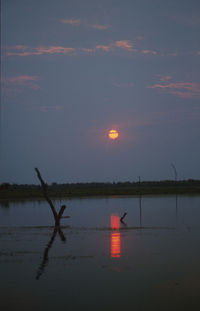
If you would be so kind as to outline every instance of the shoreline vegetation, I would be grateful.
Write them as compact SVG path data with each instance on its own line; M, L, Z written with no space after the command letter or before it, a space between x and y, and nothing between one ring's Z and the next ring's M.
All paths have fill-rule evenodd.
M177 181L173 180L155 181L121 182L105 183L101 182L83 183L69 183L61 184L53 183L48 185L48 195L53 199L74 198L78 197L111 196L127 196L150 195L161 195L172 194L176 195L187 194L200 194L200 180L187 179L189 180L181 180ZM35 185L23 184L21 185L15 184L4 183L0 185L0 200L29 200L35 199L35 200L44 198L42 190L40 185Z

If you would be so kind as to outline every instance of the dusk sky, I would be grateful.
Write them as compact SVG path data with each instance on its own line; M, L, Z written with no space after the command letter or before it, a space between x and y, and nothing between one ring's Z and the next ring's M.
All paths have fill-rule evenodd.
M1 157L0 182L21 183L38 183L34 168L38 166L44 179L49 183L55 182L136 181L140 175L142 180L162 180L175 178L171 164L175 164L179 179L200 178L199 164L200 160L200 0L33 0L1 0L1 141ZM115 140L108 139L108 132L111 128L119 131L119 137Z

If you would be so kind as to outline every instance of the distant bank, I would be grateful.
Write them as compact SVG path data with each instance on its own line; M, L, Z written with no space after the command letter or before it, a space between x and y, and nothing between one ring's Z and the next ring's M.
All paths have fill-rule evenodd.
M188 179L190 180L172 181L174 180L154 181L132 182L94 183L75 183L71 184L69 183L61 184L53 183L50 185L48 185L48 193L49 197L57 199L62 198L82 197L103 196L113 196L124 195L128 196L149 195L174 194L200 194L200 180ZM0 200L31 199L43 199L43 194L40 185L21 185L4 183L0 185Z

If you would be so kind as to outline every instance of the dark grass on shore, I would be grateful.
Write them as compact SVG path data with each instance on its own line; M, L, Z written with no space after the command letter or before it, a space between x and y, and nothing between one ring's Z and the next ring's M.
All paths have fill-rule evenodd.
M119 196L124 195L128 196L149 195L176 194L200 194L200 180L193 180L189 180L177 181L154 181L132 182L104 183L85 183L63 184L58 184L54 183L48 186L48 193L49 197L57 199L62 198L84 197L99 196ZM0 185L0 200L35 199L42 199L43 195L41 187L38 185L28 185L6 184L5 183Z

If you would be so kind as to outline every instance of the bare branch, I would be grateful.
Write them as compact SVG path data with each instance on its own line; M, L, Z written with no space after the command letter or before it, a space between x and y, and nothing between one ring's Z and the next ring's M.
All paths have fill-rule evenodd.
M49 204L51 208L52 212L53 213L56 224L58 224L59 223L59 219L57 213L53 204L51 200L48 196L47 191L47 185L42 178L40 173L38 169L39 168L35 168L35 170L37 174L38 179L40 180L43 192L45 198Z
M58 214L58 218L60 219L61 218L64 211L66 207L66 205L62 205Z
M39 168L35 168L35 170L37 174L37 176L40 181L43 193L43 194L45 198L49 204L51 209L54 216L55 222L54 230L52 234L51 238L46 247L44 251L43 258L42 262L38 270L38 272L36 278L38 281L44 270L46 265L48 261L48 255L50 248L51 248L56 236L57 233L57 231L62 241L65 242L66 240L66 238L62 231L60 227L60 219L63 218L64 218L63 213L66 207L66 205L62 205L59 212L57 213L55 208L51 200L48 196L47 191L47 185L42 178L39 170L37 169ZM69 216L65 216L66 218Z
M123 224L123 220L127 214L125 211L123 215L120 219L120 223L121 221Z

